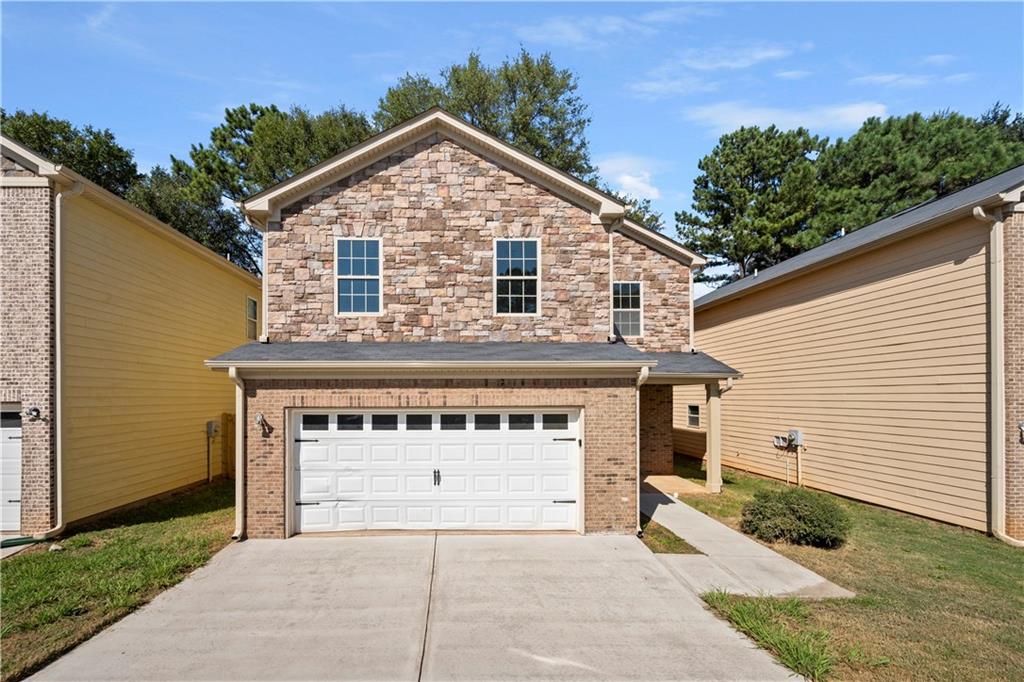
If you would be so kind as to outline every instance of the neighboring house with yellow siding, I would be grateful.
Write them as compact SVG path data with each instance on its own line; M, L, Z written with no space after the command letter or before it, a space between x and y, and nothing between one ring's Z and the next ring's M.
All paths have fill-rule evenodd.
M701 297L695 303L695 344L745 375L722 398L722 464L1010 538L1024 541L1024 203L1024 167L1018 167L967 189L888 218ZM690 387L676 387L674 397L674 447L679 454L704 455L703 394ZM788 441L789 429L799 429L802 443Z
M203 360L256 337L261 307L259 279L67 168L56 165L14 141L1 137L3 166L0 175L0 227L2 231L0 361L3 437L3 531L30 534L56 533L66 524L230 472L231 460L223 455L233 448L234 387L228 378L205 370Z

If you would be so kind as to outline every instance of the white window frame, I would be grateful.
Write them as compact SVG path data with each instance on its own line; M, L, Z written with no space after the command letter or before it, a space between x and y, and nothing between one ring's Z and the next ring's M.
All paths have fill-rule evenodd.
M503 236L492 238L492 314L497 317L538 317L542 315L541 300L543 264L541 238ZM537 256L537 277L500 277L505 280L536 280L536 296L537 300L536 313L498 313L497 308L498 293L497 288L497 282L499 278L497 274L497 241L515 241L526 242L531 241L536 244Z
M259 315L260 317L260 306L258 300L250 296L246 296L246 306L245 310L246 328L246 338L251 341L258 341L261 334ZM249 337L249 322L254 323L255 332L253 336ZM256 318L249 317L250 303L253 304L253 308L256 312Z
M700 429L700 404L687 404L687 427L693 429ZM695 416L691 412L691 408L696 408L696 424L691 423L691 419Z
M334 240L334 252L332 268L334 283L334 292L333 305L336 317L342 318L355 317L377 317L384 314L383 303L383 246L382 239L378 237L336 236ZM339 281L343 279L352 280L359 280L372 279L372 277L364 275L339 275L337 271L338 265L338 244L343 241L375 241L378 245L378 273L376 277L378 281L378 310L374 312L343 312L339 310Z
M613 280L610 293L611 293L610 309L611 315L611 322L613 333L615 328L614 315L617 310L623 312L636 310L639 314L640 322L640 333L637 335L623 336L623 338L636 339L640 339L644 337L645 328L644 301L644 285L643 281L635 280ZM638 310L634 309L615 309L614 292L616 284L637 284L639 288L640 306Z

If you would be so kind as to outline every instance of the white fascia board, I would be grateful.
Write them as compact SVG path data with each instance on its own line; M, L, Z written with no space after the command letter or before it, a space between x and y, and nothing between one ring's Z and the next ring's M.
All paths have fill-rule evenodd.
M697 268L706 264L706 259L655 231L646 228L630 220L623 220L619 231L653 249L676 260L679 260L693 268Z
M233 367L239 369L282 370L363 370L376 372L390 370L493 370L497 371L569 369L587 370L594 369L636 369L656 366L657 361L646 361L568 362L563 361L521 362L502 363L490 362L400 361L395 362L323 361L301 361L281 362L259 361L213 361L209 360L204 363L210 369L227 369Z

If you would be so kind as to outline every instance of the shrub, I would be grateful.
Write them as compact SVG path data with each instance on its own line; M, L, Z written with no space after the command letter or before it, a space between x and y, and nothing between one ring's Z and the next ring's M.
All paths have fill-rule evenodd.
M799 545L808 545L830 549L839 547L845 542L851 526L850 518L834 499L826 495L812 492L803 488L759 492L742 507L741 530L767 542L783 541Z

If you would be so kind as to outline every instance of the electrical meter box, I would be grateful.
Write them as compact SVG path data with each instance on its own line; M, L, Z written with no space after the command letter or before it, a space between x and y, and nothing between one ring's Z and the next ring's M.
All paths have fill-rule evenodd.
M803 446L803 435L801 429L789 429L788 434L788 439L790 447L798 447Z

